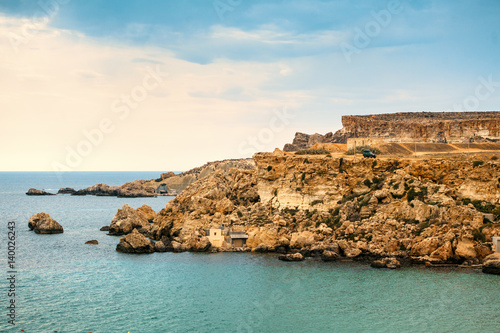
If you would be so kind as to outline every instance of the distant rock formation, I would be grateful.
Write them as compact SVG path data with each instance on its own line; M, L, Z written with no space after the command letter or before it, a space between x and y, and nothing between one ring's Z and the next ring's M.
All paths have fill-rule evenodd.
M482 270L484 273L500 275L500 253L494 253L485 258L485 260L484 265Z
M458 143L477 142L495 142L500 141L500 111L489 111L487 112L416 112L370 115L348 116L342 116L342 122L343 128L334 134L328 133L324 135L318 134L309 135L297 132L292 144L285 144L283 151L293 151L310 148L316 143L347 143L348 138L380 138L387 142L398 142Z
M98 245L98 241L96 240L90 240L86 242L85 243L85 244L92 245Z
M50 217L47 213L42 212L36 214L31 217L28 223L28 228L38 234L52 234L63 233L63 228L60 224Z
M46 192L42 190L38 190L33 188L30 188L26 195L34 196L49 195L54 195L56 194Z
M72 188L66 187L68 188L60 188L57 194L72 194L76 192L76 190Z

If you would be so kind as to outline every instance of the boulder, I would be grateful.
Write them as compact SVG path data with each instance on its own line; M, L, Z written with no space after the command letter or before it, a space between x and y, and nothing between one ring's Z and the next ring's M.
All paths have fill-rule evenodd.
M302 261L304 260L304 256L300 253L293 253L295 254L290 254L282 255L278 256L278 259L284 261Z
M500 253L493 253L485 258L482 270L483 273L493 274L500 275Z
M151 253L155 250L153 245L151 241L149 240L143 235L136 230L138 229L133 229L133 231L127 235L121 238L116 248L116 251L124 253Z
M36 233L41 234L50 234L63 233L63 228L60 224L50 217L47 213L42 212L36 214L31 217L28 223L28 227Z
M54 195L56 194L46 192L41 190L33 189L35 188L30 188L26 195L34 196L49 195Z
M134 229L139 229L145 227L149 227L149 221L145 218L143 214L138 212L128 205L124 204L121 209L118 210L113 219L110 225L109 233L113 235L121 235L130 233Z
M85 244L94 245L98 245L98 241L96 240L90 240L86 242L85 243Z
M66 188L60 188L57 194L72 194L76 192L76 190L72 188L68 188L70 187Z
M434 259L438 259L443 261L447 261L449 259L453 257L453 252L452 245L450 241L446 241L445 244L440 247L431 253L430 257Z
M395 258L384 258L382 259L373 261L371 264L371 267L376 268L386 268L395 269L400 267L400 262Z
M321 258L324 261L334 261L340 259L340 255L336 252L328 250L324 250L326 251L323 251Z
M104 226L100 228L100 231L109 231L110 229L110 227L108 226Z

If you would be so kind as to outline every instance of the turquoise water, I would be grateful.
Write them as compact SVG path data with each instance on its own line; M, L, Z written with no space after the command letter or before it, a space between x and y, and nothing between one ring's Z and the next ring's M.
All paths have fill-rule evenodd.
M3 275L0 287L2 313L0 320L1 332L111 332L391 332L498 332L500 325L500 276L488 275L475 271L456 269L431 270L423 268L406 268L394 271L373 269L364 264L348 262L322 262L311 260L289 263L278 261L274 256L243 253L200 254L188 253L156 253L149 255L118 254L115 250L118 239L98 230L109 222L124 202L135 208L147 204L157 211L164 207L168 197L150 198L73 197L66 195L43 197L29 197L24 194L30 187L52 189L67 186L81 188L102 182L117 185L133 179L156 178L159 172L135 173L67 173L61 181L52 173L0 173L0 203L1 229L0 271ZM7 221L16 221L17 234L16 285L16 326L7 324ZM44 210L64 226L64 234L38 235L28 230L27 221L31 215ZM98 246L84 245L90 238L99 240Z

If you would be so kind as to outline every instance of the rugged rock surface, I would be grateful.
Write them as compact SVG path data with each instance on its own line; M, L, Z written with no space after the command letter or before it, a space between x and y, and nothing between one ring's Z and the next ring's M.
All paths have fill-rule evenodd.
M126 204L124 204L121 209L118 210L113 219L109 227L109 233L113 235L120 235L127 234L131 232L136 229L145 229L149 230L149 222L145 215L142 211L136 210ZM142 207L143 211L148 209Z
M175 173L170 171L171 172L163 173L162 173L160 177L162 180L172 177L176 175Z
M304 256L300 253L295 253L293 254L285 254L278 256L278 259L284 261L302 261L304 260Z
M482 271L485 273L491 274L495 274L500 275L500 253L495 253L486 257L484 262Z
M76 196L83 195L109 196L126 197L152 197L156 196L155 191L156 187L149 186L145 186L146 180L135 180L135 181L124 184L120 186L110 186L106 184L97 184L87 188L76 191L71 194Z
M136 230L138 229L134 229L131 233L121 238L116 248L116 251L126 253L151 253L155 251L154 246L150 240L149 240L143 235Z
M149 206L144 204L144 205L138 208L137 207L137 212L141 214L142 214L143 217L151 223L153 222L157 215L155 211Z
M244 231L248 234L247 245L250 249L288 254L300 252L304 256L312 256L328 260L344 258L360 259L378 257L412 258L415 262L438 262L461 263L467 260L481 260L491 252L491 237L500 233L498 219L500 212L500 162L486 161L480 164L464 159L387 159L374 161L355 157L338 158L323 156L287 156L278 152L255 154L256 169L219 170L193 183L158 213L150 230L150 236L157 240L168 238L175 252L197 249L191 245L204 236L203 229L224 225L236 231ZM231 250L230 244L223 244L223 250Z
M110 226L104 226L100 228L100 231L109 231L110 230Z
M386 268L395 269L400 267L400 262L395 258L384 258L382 259L373 261L371 264L371 267L378 268Z
M66 187L68 188L61 188L59 189L57 194L72 194L76 192L76 190L72 188Z
M96 240L90 240L86 242L85 243L85 244L92 245L98 245L98 241Z
M46 192L42 190L38 190L33 188L30 188L26 194L27 195L33 196L50 195L54 195L56 194Z
M31 217L28 223L28 227L36 233L41 234L52 234L63 233L63 228L58 222L51 218L49 214L43 212L35 214Z
M284 146L284 151L293 151L310 148L316 143L347 143L348 138L363 138L382 139L387 142L422 142L445 143L484 142L500 141L500 111L491 111L489 112L424 112L402 113L355 116L342 116L342 122L343 128L334 134L328 133L324 135L316 134L310 135L302 133L296 133L293 142Z

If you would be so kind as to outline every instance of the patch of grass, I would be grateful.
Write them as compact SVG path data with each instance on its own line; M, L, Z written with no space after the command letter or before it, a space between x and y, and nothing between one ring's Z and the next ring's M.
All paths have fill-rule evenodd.
M480 200L473 200L472 203L476 210L477 210L483 213L494 213L496 206L492 204L487 202L483 202Z
M295 152L296 155L327 155L331 153L327 150L325 149L303 149ZM331 158L331 155L330 156Z
M477 160L473 161L473 168L474 168L476 167L484 164L484 161L480 160Z

